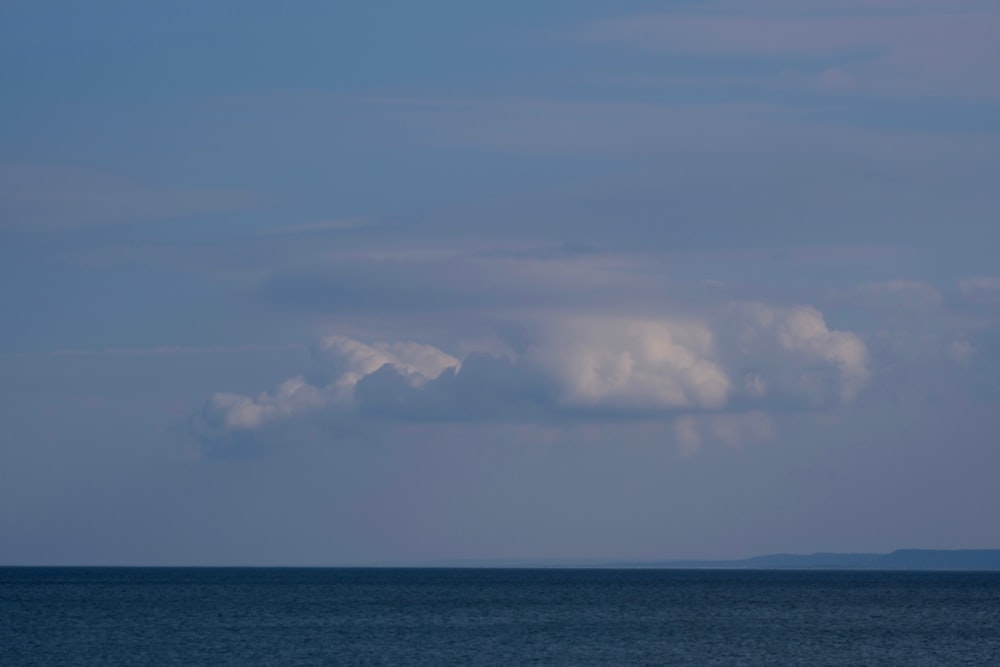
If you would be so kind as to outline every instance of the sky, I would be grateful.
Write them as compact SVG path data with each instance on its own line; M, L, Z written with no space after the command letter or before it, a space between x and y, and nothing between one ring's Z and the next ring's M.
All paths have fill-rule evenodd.
M1000 258L1000 6L993 0L758 0L425 2L6 0L0 11L0 565L358 565L747 557L759 553L1000 547Z

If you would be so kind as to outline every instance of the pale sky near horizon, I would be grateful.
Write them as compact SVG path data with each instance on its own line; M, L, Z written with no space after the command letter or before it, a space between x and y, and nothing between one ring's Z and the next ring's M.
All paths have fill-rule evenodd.
M421 2L8 0L0 9L0 490L0 564L326 565L434 562L439 560L740 558L758 553L1000 547L1000 259L1000 3L974 0L773 0Z

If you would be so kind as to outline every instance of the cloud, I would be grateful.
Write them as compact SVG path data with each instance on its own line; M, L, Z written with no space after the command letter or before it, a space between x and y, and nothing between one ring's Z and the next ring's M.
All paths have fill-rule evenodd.
M883 127L885 107L857 102L847 106L816 104L814 96L796 105L782 99L766 104L757 103L625 102L515 98L487 98L413 103L396 111L397 117L418 140L438 147L455 146L505 154L568 155L589 159L611 156L635 159L635 170L515 195L440 215L433 225L457 238L517 236L522 239L577 240L609 247L634 244L644 248L741 244L750 247L824 244L913 245L946 238L957 226L975 234L994 219L997 197L984 175L996 172L998 135L991 131L972 132L944 112L897 113L892 130ZM918 131L906 131L912 121L932 123Z
M550 153L589 154L649 154L680 149L725 150L752 142L755 134L773 128L769 123L778 110L764 104L656 104L633 102L566 101L557 99L512 97L436 100L428 104L416 99L393 113L393 117L427 141L438 145L479 146L507 153L535 155Z
M712 440L735 444L763 439L770 431L762 411L774 408L815 410L852 400L868 380L867 349L856 333L829 330L820 311L807 306L782 308L758 304L737 304L700 316L651 318L550 315L529 326L530 339L519 352L504 356L474 351L461 360L434 346L412 342L368 343L344 336L323 337L315 347L322 369L312 379L293 377L273 391L257 395L215 394L207 403L198 421L202 439L237 436L285 422L329 419L346 423L360 418L385 422L456 421L540 422L574 420L645 420L692 416L692 420L678 422L686 446Z
M383 369L408 387L420 387L449 368L459 366L457 359L433 347L412 342L367 344L344 336L328 336L320 339L315 347L324 367L318 382L299 376L288 379L272 392L263 392L254 397L229 393L215 393L203 410L197 425L204 435L254 430L273 422L311 416L325 409L346 411L355 407L355 389L361 380L375 376Z
M329 336L319 340L318 349L335 375L335 381L326 387L326 391L339 403L348 403L352 400L355 387L362 380L376 374L382 369L403 381L405 386L417 388L438 377L447 369L459 367L459 360L431 346L411 342L395 343L376 343L369 345L344 336Z
M715 409L725 404L731 389L731 382L724 371L714 360L714 335L706 323L696 321L670 320L649 321L614 318L566 319L547 327L541 340L532 346L526 355L528 363L536 367L554 383L560 403L574 408L599 408L661 410L684 409Z
M982 361L983 352L990 348L991 332L997 325L997 307L1000 303L1000 279L981 276L964 279L956 285L935 286L921 281L896 279L868 283L846 290L833 290L829 293L834 303L847 306L848 316L855 322L863 322L871 328L869 340L873 365L883 370L882 379L887 378L887 372L921 374L930 379L953 371L956 363L960 366L972 366L973 360Z
M977 349L967 340L959 339L950 342L947 347L947 353L950 358L956 362L963 365L969 365L975 357Z
M928 284L918 281L895 279L891 280L864 284L855 290L854 298L864 304L879 308L899 309L912 312L920 312L939 307L943 304L943 297L940 291Z
M852 399L867 380L867 352L864 344L855 334L829 330L821 314L813 308L797 308L786 314L784 320L778 327L779 340L786 349L819 358L836 366L839 372L841 381L841 395L846 400Z
M343 232L371 226L376 223L360 218L339 218L336 219L294 224L287 224L262 230L258 235L264 237L295 235L318 235L333 232Z
M854 333L829 329L821 312L810 306L778 308L758 303L732 305L728 329L735 338L733 346L740 354L733 364L742 367L746 393L750 395L782 395L785 401L796 403L804 401L814 405L826 404L836 400L851 401L869 379L868 352L864 341Z
M961 281L959 285L960 292L966 299L974 304L982 306L996 306L1000 305L1000 277L978 276L980 277L972 277Z
M717 442L732 447L738 447L752 443L769 441L775 437L775 427L770 417L762 412L753 411L744 413L733 413L685 415L674 420L673 429L678 451L683 456L693 455L707 442Z
M294 416L321 408L328 403L328 398L320 388L307 383L303 377L297 376L285 381L273 392L260 394L255 398L229 393L216 393L210 400L207 413L218 418L214 423L226 430L244 430L258 428L266 422Z
M813 74L801 80L832 89L891 94L948 94L976 98L997 98L997 87L989 84L1000 61L1000 46L994 38L1000 28L1000 13L987 5L967 6L965 11L955 11L953 4L913 4L904 11L893 12L865 3L804 9L800 3L794 6L758 7L754 14L743 8L720 6L714 14L670 13L625 17L603 22L583 32L587 41L619 43L647 50L710 56L777 58L800 62L799 71L812 65ZM828 63L817 70L815 62Z
M600 301L612 301L621 295L648 292L648 263L641 258L594 251L586 253L557 252L543 246L533 252L480 252L474 248L400 253L328 253L291 268L280 268L269 275L261 287L266 298L280 304L349 311L391 311L396 314L447 310L480 311L490 308L527 308Z

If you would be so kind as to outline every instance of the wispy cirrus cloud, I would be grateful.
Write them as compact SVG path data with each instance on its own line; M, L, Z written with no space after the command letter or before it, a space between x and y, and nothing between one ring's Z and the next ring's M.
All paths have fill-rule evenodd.
M959 286L961 294L972 303L983 306L996 306L1000 305L1000 277L994 276L977 276L962 280Z
M900 279L889 280L864 284L856 288L851 296L859 302L872 307L899 309L915 312L925 311L939 307L943 302L943 296L940 291L932 285L919 281Z
M650 51L708 57L733 56L775 59L774 75L823 89L875 94L940 95L979 99L998 99L1000 91L991 81L1000 61L1000 48L995 37L1000 29L1000 13L996 7L980 3L909 3L860 2L846 4L804 3L722 4L705 11L679 12L631 16L604 21L581 32L583 39L593 42L618 44Z

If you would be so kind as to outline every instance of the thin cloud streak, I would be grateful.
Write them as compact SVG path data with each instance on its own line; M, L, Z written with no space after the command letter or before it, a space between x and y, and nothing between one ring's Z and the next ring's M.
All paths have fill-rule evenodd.
M1000 47L994 37L1000 30L1000 13L994 7L955 13L950 6L940 5L902 15L821 15L804 16L800 4L783 15L762 11L757 16L736 10L711 14L664 14L627 17L606 21L581 32L586 41L616 43L652 51L709 56L733 56L784 59L787 64L809 57L824 57L828 63L800 81L831 92L856 92L880 95L942 95L976 99L997 99L1000 91L988 81L1000 63Z

